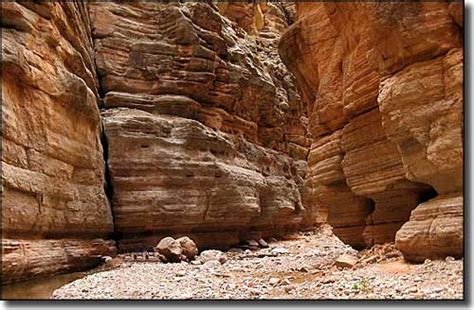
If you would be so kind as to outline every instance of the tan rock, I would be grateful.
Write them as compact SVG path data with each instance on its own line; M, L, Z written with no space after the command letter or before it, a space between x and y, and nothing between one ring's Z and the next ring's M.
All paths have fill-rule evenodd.
M186 256L187 259L193 259L198 253L199 252L197 247L194 241L188 237L184 236L186 237L181 237L175 240L180 243L180 245L182 249L182 254Z
M297 20L282 37L279 48L282 59L295 76L303 99L309 107L309 130L314 139L308 160L308 173L306 179L309 206L316 222L328 222L334 226L334 232L344 241L358 247L392 241L401 226L399 246L406 258L415 255L415 244L426 248L417 236L417 227L424 232L422 225L413 219L406 223L415 207L439 194L439 203L445 196L462 191L462 71L462 4L434 2L386 3L364 2L296 2ZM437 251L424 248L419 256L439 255ZM440 221L449 222L448 217L457 222L458 215L440 216ZM459 253L463 250L446 246L447 251ZM450 233L439 233L441 244ZM453 225L459 231L463 226ZM428 206L436 208L429 200Z
M3 2L2 7L2 203L2 270L3 284L59 273L88 268L100 262L92 255L114 255L113 242L107 241L113 230L112 216L104 190L104 164L102 148L100 141L100 116L97 104L97 83L89 18L85 3L61 2Z
M180 242L171 237L166 237L161 240L156 247L157 252L162 255L166 258L167 261L173 262L177 262L182 260L183 254L183 249L181 246Z
M412 213L410 220L396 233L396 246L402 253L406 260L417 262L422 262L427 258L443 258L447 256L452 256L458 258L463 257L463 196L459 193L455 193L436 198L419 205Z
M460 192L463 188L463 145L462 141L463 115L463 106L462 49L453 49L444 56L411 65L385 81L382 85L379 101L387 134L396 145L402 157L407 179L431 185L439 193L439 197L419 205L410 218L410 222L404 225L397 235L397 246L407 259L419 261L427 257L441 257L445 255L462 256L463 248L461 240L463 235L462 216L462 201ZM456 211L446 211L446 203L456 206ZM431 222L430 231L425 225ZM424 214L429 218L421 220ZM440 211L439 215L427 215L432 214ZM438 219L429 221L434 216Z
M293 78L278 57L276 47L278 38L287 24L282 6L271 4L221 3L216 7L207 3L162 3L158 2L118 3L89 3L96 51L96 59L106 110L102 116L107 137L111 182L116 229L125 237L119 241L120 251L154 246L165 233L191 236L201 249L211 244L232 245L235 237L250 229L279 232L313 224L306 215L311 212L304 207L304 175L309 143L306 130L306 108L296 91ZM258 35L249 37L251 22L255 25ZM255 14L263 16L264 20L254 21Z
M337 267L346 268L351 268L358 262L358 258L354 256L348 254L344 254L340 256L335 260L335 264Z
M222 264L226 262L227 258L225 253L221 251L217 250L206 250L202 252L201 252L199 256L200 261L204 263L206 263L212 261L216 261Z
M146 232L159 235L166 231L189 235L190 231L219 231L224 241L226 232L246 231L251 224L256 229L266 230L269 225L275 230L302 224L306 211L302 204L300 192L292 171L293 161L287 156L255 145L230 135L214 131L195 121L183 118L152 114L137 110L123 109L107 111L104 115L104 126L108 141L109 166L112 184L114 188L115 226L125 239L134 238L134 234ZM153 239L144 239L139 244L149 246ZM202 239L192 237L202 249ZM238 150L247 150L243 154Z

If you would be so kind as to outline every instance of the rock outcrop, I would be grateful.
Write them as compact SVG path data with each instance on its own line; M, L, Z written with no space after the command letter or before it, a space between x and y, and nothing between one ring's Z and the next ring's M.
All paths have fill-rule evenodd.
M462 256L463 229L462 224L462 170L463 166L462 121L462 3L431 2L375 3L297 2L297 21L283 36L280 43L280 55L296 77L303 99L309 105L309 130L314 140L309 156L306 183L310 195L309 200L320 222L328 221L335 227L334 231L342 240L358 248L394 240L406 259L417 261L427 258L449 255Z
M8 2L2 3L2 284L90 267L117 252L113 234L120 252L150 250L165 236L190 236L198 248L221 247L329 222L342 240L358 248L394 241L407 260L463 255L463 94L462 3L434 2L299 2L295 3L257 2Z
M305 208L303 181L309 142L306 133L305 108L294 87L293 79L279 58L277 52L278 39L286 23L286 18L279 6L268 4L262 11L260 6L230 3L218 7L207 3L168 3L139 2L135 3L91 3L89 7L92 21L97 63L104 109L103 120L108 147L108 165L113 193L112 203L116 230L120 235L119 247L121 251L153 247L164 236L185 234L193 238L200 248L237 244L247 231L279 232L310 224L310 210Z
M24 2L2 2L2 9L2 243L2 284L91 266L101 261L96 256L113 254L115 250L114 243L108 240L113 230L112 214L104 192L104 163L100 138L100 115L97 103L97 84L92 43L86 6L80 2L46 2L42 3Z

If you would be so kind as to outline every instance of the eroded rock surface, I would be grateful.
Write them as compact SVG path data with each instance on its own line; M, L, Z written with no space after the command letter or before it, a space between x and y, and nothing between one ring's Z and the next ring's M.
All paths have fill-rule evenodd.
M100 116L97 104L97 85L87 10L84 4L68 2L60 3L2 2L2 229L2 284L87 267L98 263L97 255L109 255L115 251L114 243L107 240L113 229L112 216L104 191L104 163L100 138Z
M462 256L462 103L462 5L443 3L377 3L297 2L296 6L298 19L280 40L280 55L295 75L304 100L309 105L309 130L314 139L309 156L306 183L310 196L309 200L319 221L327 221L335 227L335 233L344 241L359 247L396 240L397 246L407 259L414 260L449 255Z
M357 248L394 240L407 260L421 261L428 257L463 256L463 180L463 96L462 3L437 2L376 3L364 2L245 3L79 2L6 2L2 4L2 234L2 276L5 283L93 266L105 255L114 256L115 244L109 238L115 227L121 252L150 249L166 236L190 236L200 248L221 247L295 229L330 222L339 238ZM111 199L108 203L104 190L106 163ZM287 70L276 51L282 34L280 54L295 77ZM102 125L105 131L104 150L100 140Z
M295 228L310 222L310 211L304 207L303 184L309 141L306 132L305 107L296 92L292 77L278 57L277 46L279 36L288 23L282 7L271 4L265 6L230 3L226 6L203 3L169 3L138 2L90 4L97 63L104 103L103 119L108 146L108 164L113 192L113 207L116 231L121 234L120 250L128 250L154 246L162 237L171 234L186 234L195 240L199 247L228 245L238 243L246 231L281 231Z

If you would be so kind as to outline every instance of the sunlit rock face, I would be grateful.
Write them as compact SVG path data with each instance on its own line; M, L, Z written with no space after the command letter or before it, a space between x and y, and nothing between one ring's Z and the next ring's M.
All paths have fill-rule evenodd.
M280 60L277 51L278 39L289 23L283 6L271 4L248 5L241 3L224 4L139 2L135 3L89 3L92 25L96 60L103 102L103 121L107 142L112 201L116 231L120 234L119 247L121 251L150 248L166 234L185 234L193 237L200 247L223 246L237 243L248 232L276 233L313 224L311 209L305 207L303 180L306 172L306 159L310 142L306 130L306 108L295 89L293 77Z
M86 268L98 263L97 255L112 255L115 250L114 243L108 239L113 230L112 215L104 191L104 163L100 138L100 115L97 103L97 84L88 14L85 4L68 2L62 3L2 2L2 217L2 284L58 273Z
M357 247L362 247L394 240L407 260L420 261L428 257L463 256L462 197L463 137L462 60L462 3L423 2L419 3L376 3L298 2L296 6L298 19L281 38L280 53L285 63L295 75L303 100L309 105L309 130L314 140L309 154L306 184L314 214L319 214L319 220L331 223L342 240Z

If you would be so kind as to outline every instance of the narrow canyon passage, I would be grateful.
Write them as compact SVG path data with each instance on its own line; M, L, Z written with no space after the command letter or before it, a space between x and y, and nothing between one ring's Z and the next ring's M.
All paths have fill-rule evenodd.
M182 300L205 299L326 299L461 299L463 294L463 261L449 257L445 260L429 261L416 265L405 263L392 243L359 252L344 244L332 234L330 227L324 226L317 230L290 234L281 237L268 239L268 248L252 249L241 247L231 248L228 252L205 251L193 261L177 263L160 263L153 253L132 253L122 254L98 268L85 272L58 276L54 278L14 284L3 288L3 298L105 299L177 299Z
M174 3L136 2L2 2L2 285L48 277L50 282L25 283L33 292L39 284L49 288L39 294L52 298L53 291L74 278L87 276L56 291L56 298L375 298L462 298L463 213L463 3L426 2L416 3L262 2ZM166 237L190 237L200 250L224 250L228 262L218 265L199 260L166 265L157 254L157 245ZM140 284L151 280L145 274L169 276L168 287L148 288ZM356 260L352 267L337 266L337 261L344 253ZM189 289L173 295L178 282L185 282ZM438 283L443 275L454 274L446 284ZM390 288L382 287L385 280L399 283ZM410 282L416 273L422 276L418 284ZM211 275L211 282L198 284L201 278ZM49 278L54 275L74 273L71 277ZM120 287L132 281L141 287ZM18 296L13 286L8 296ZM104 293L107 287L114 287L115 292ZM122 276L126 281L109 284ZM390 272L399 265L403 272ZM380 278L367 278L374 271ZM372 282L372 289L361 289Z

